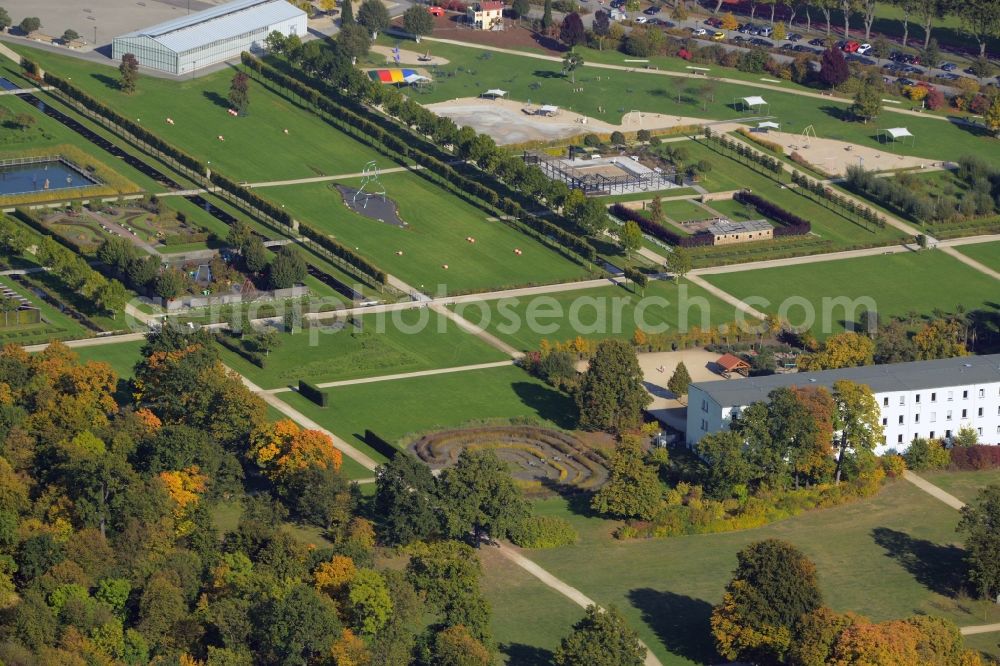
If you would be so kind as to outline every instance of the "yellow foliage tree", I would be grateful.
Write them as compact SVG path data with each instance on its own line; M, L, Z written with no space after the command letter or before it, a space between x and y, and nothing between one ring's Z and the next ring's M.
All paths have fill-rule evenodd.
M850 331L828 337L820 350L815 353L801 356L798 360L798 365L801 370L811 371L870 365L874 364L874 357L875 345L873 340L865 335Z
M937 319L925 325L914 337L918 359L927 360L968 355L961 329L957 322Z
M173 515L175 520L175 530L178 535L189 534L195 526L189 518L191 511L200 499L207 486L208 476L201 474L198 465L193 465L183 470L160 472L159 477L174 505Z
M344 628L340 639L336 640L331 649L332 655L337 666L367 666L371 661L371 656L364 641L353 633L350 629Z
M272 424L268 424L257 429L251 436L250 456L271 480L276 480L289 473L313 467L339 469L342 463L342 453L335 448L329 435L316 430L304 430L291 420L284 419Z
M314 573L314 588L332 597L337 597L346 587L356 572L356 567L351 557L336 555L328 562L324 562L318 565Z
M732 12L727 12L722 16L721 21L722 21L721 26L723 30L730 31L737 29L739 24Z

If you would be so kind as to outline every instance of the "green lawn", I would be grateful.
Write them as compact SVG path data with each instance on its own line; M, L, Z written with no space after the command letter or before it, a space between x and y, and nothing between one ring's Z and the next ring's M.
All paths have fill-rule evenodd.
M140 358L140 349L146 342L141 340L108 344L79 347L73 350L79 357L81 362L96 361L108 362L118 374L120 378L126 380L132 378L134 365Z
M88 337L92 334L85 327L69 316L63 313L20 284L5 276L0 281L0 286L9 288L21 295L27 297L33 306L40 309L42 320L39 324L31 325L24 325L5 330L0 329L0 344L13 343L23 345L29 345L47 342L53 339L64 339L80 337Z
M699 204L689 200L680 200L663 202L662 207L665 216L679 223L691 220L701 220L713 217L712 213Z
M17 45L15 49L40 63L43 68L59 76L72 78L73 83L128 116L137 118L164 140L190 153L235 180L264 181L358 172L368 160L380 157L377 153L332 128L320 119L255 82L251 83L249 115L239 118L230 117L226 98L234 69L227 68L211 74L179 81L141 75L135 94L125 95L117 88L118 74L115 68ZM168 117L175 121L174 126L165 122Z
M477 552L483 567L482 590L493 611L491 618L494 635L505 662L511 666L548 666L551 662L551 652L558 646L561 639L572 631L572 625L583 616L584 610L559 593L545 586L533 576L502 556L493 548L484 547Z
M799 133L812 124L818 137L842 140L877 147L877 128L905 124L918 138L914 145L894 147L900 152L935 160L954 159L965 154L976 154L994 163L1000 163L997 143L974 131L931 116L921 118L884 111L875 123L845 122L839 118L849 104L783 92L755 88L751 83L715 83L714 100L703 106L706 94L696 88L710 81L690 81L639 70L633 72L608 70L585 66L575 73L575 83L562 75L560 64L517 55L487 52L479 48L433 43L431 49L434 55L449 58L450 64L430 69L435 82L430 90L416 96L421 103L432 103L459 97L475 97L490 87L501 87L508 91L510 99L538 104L551 104L617 124L626 111L639 110L717 120L742 118L748 114L733 105L734 100L750 94L762 94L770 104L769 113L781 119L782 130ZM728 76L733 70L714 68L717 75ZM676 93L678 86L684 87L679 104ZM573 89L583 87L585 94L574 93Z
M1000 271L1000 240L991 242L968 245L955 248L961 253L997 271Z
M697 326L717 325L734 321L735 309L694 284L654 281L646 289L644 295L619 286L612 286L527 297L519 297L464 304L453 306L464 318L487 329L520 350L537 350L542 340L565 341L580 336L589 339L621 338L630 339L638 326L648 333L671 332Z
M448 319L426 308L366 315L360 318L361 329L340 319L336 325L306 329L296 334L281 334L279 347L268 356L264 370L222 347L225 363L263 388L275 388L297 384L299 379L317 383L503 360L508 357L474 336L463 331Z
M384 459L360 441L366 428L374 431L385 440L395 442L409 433L456 426L472 420L524 417L538 419L564 427L574 427L575 409L570 399L517 368L509 367L372 383L328 389L329 406L321 408L296 393L280 393L278 397L378 460Z
M881 320L912 313L929 317L936 308L951 313L959 303L969 310L995 307L987 304L996 301L997 282L941 252L922 252L869 257L704 276L712 284L743 300L763 297L767 302L755 301L754 306L765 311L786 315L795 326L809 321L803 311L807 301L813 315L812 332L820 338L843 330L846 308L832 299L846 299L852 301L853 314L846 315L850 321L857 321L861 311L875 306ZM828 310L824 316L824 303Z
M355 214L344 205L341 194L327 183L268 188L267 197L284 205L295 217L332 234L342 242L357 249L380 267L416 288L435 294L463 292L572 280L584 277L584 269L537 241L499 221L487 221L488 214L444 192L418 175L410 173L394 173L381 176L387 195L398 204L400 218L410 226L405 229ZM356 187L360 181L340 181ZM475 238L475 244L467 241L467 237ZM522 249L520 257L513 252Z
M956 597L960 579L962 551L956 546L958 513L903 481L890 484L875 498L826 510L817 510L759 529L719 534L619 542L610 537L611 522L575 514L561 498L537 503L535 512L566 516L582 536L578 545L526 553L533 561L601 604L616 604L666 666L697 663L719 663L710 638L708 620L712 605L718 602L736 564L735 553L750 542L777 537L799 545L816 564L826 603L840 611L853 610L877 620L927 613L948 617L962 626L1000 620L1000 609L990 608L984 621L983 605ZM504 640L531 643L535 629L524 625L504 636ZM549 591L539 584L523 592L544 601Z
M923 472L919 475L966 503L974 501L979 491L990 485L1000 484L1000 470L983 470L979 471L943 471Z

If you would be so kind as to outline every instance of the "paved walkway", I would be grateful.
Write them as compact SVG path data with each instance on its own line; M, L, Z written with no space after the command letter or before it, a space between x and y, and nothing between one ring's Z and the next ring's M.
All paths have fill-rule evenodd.
M760 320L765 320L766 314L751 306L740 299L712 284L697 275L693 275L689 273L686 277L691 283L696 285L735 307L739 310Z
M502 543L498 548L501 555L523 569L549 587L558 592L583 608L593 605L597 607L597 603L578 590L559 579L537 564L523 555L513 547ZM645 644L640 642L647 650L645 662L645 666L662 666L662 662L651 652Z
M511 366L514 362L513 359L501 361L426 370L407 373L401 373L371 377L327 382L316 384L320 388L330 388L413 378L478 370ZM266 390L267 393L273 394L293 392L288 386L274 389Z
M939 243L940 249L946 254L969 266L974 269L995 279L1000 281L1000 273L992 269L978 261L960 252L949 246L945 246L941 247Z
M458 326L464 330L478 337L485 342L490 345L515 359L522 357L523 353L495 336L484 329L470 322L442 304L436 304L430 305L431 309L453 321Z
M966 505L962 501L933 484L911 471L907 470L904 474L905 479L923 491L951 507L957 510L961 510Z
M354 447L338 436L311 419L304 414L263 389L244 376L226 366L229 371L236 373L239 376L246 387L259 396L262 400L305 428L322 432L331 438L335 447L345 455L351 458L370 471L374 471L379 464L366 454Z
M972 635L995 632L1000 632L1000 623L995 623L993 624L981 625L961 627L959 632L963 635Z
M114 335L65 341L62 343L71 348L79 348L108 345L128 342L145 340L146 334L141 332ZM50 343L33 345L23 347L27 352L31 353L43 351L48 347Z

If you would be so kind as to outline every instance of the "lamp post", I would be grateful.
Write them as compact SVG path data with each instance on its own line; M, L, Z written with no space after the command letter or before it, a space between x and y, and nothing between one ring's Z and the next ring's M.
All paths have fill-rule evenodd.
M97 47L97 27L95 24L94 29L94 49L98 48Z

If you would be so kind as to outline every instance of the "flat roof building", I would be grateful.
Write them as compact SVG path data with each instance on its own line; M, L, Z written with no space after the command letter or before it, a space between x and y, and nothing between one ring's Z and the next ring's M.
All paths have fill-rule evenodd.
M307 30L306 13L283 0L235 0L235 1L114 38L112 45L114 59L119 62L124 54L133 53L141 66L178 75L236 58L244 51L262 52L265 38L274 30L286 36L295 35L305 37Z
M704 435L726 429L734 416L753 403L766 401L771 390L784 387L821 386L831 391L835 381L844 379L869 386L880 407L885 440L878 452L891 448L904 450L915 437L947 440L962 427L975 428L982 443L1000 444L1000 354L847 368L815 372L805 372L695 383L689 386L685 441L690 445L697 443Z

